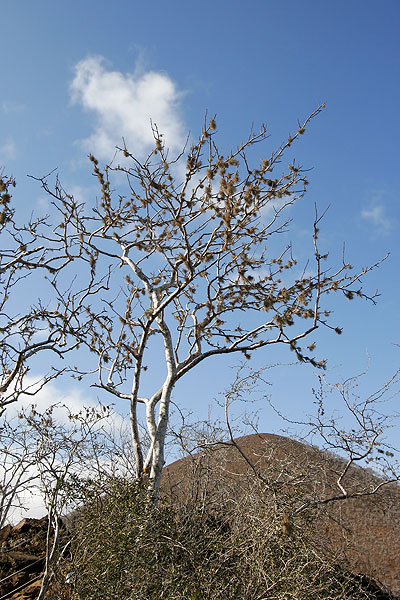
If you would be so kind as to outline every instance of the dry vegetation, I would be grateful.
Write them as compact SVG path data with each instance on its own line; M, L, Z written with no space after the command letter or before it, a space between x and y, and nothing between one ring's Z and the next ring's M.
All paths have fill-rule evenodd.
M353 466L381 452L388 460L395 455L381 444L386 422L373 408L396 379L398 373L375 395L354 403L342 389L344 405L359 425L345 434L324 418L323 397L318 398L317 431L348 456L348 464L303 444L277 436L257 435L234 442L227 411L257 374L236 380L226 399L226 422L230 443L211 444L200 454L189 456L166 469L159 499L166 443L171 432L170 415L172 393L178 381L199 364L218 355L245 356L272 345L286 345L297 359L324 370L325 361L316 355L309 336L322 326L341 334L341 327L331 320L331 295L376 300L362 289L362 278L381 262L357 271L343 259L332 264L318 243L321 216L315 208L310 266L297 264L292 246L278 243L291 220L291 207L303 199L308 186L307 173L290 155L288 167L282 168L283 157L322 109L321 105L276 149L250 167L256 146L269 138L265 125L230 152L218 149L215 119L205 122L197 142L172 159L155 124L154 149L142 163L124 147L118 155L121 162L103 166L91 155L93 172L100 184L100 197L93 203L75 200L51 174L38 179L58 216L54 223L48 217L20 225L11 202L14 179L0 176L0 282L4 290L0 298L0 408L2 441L0 523L6 522L12 508L21 505L22 494L40 488L48 511L49 527L44 555L45 565L38 600L149 599L225 600L352 599L388 597L368 577L399 594L399 490L396 484L383 486L373 474ZM99 389L104 396L129 406L132 449L128 459L101 425L109 413L106 407L68 414L68 427L57 423L52 409L20 415L19 425L7 424L7 409L23 394L34 395L53 379L67 373ZM25 377L40 351L55 359L47 374L33 384ZM68 542L62 547L59 516L71 505L80 504ZM25 308L17 306L28 277L40 296ZM142 378L149 367L154 386L148 398L141 395ZM158 380L163 369L154 359L154 343L164 352L164 382ZM124 478L116 476L116 456L125 460ZM63 359L71 354L75 360L66 366ZM147 414L142 424L140 408Z
M155 507L141 483L114 479L103 484L101 491L95 486L88 490L87 504L75 521L71 556L61 564L56 580L63 582L67 572L74 572L73 585L52 585L58 597L80 600L115 598L122 600L165 598L194 600L207 599L284 600L390 598L389 590L399 593L398 551L399 517L399 489L393 487L372 498L359 498L339 503L318 504L334 491L335 477L341 465L340 460L287 438L263 434L239 439L240 448L252 462L258 476L233 446L217 447L179 461L166 468L161 502ZM351 474L354 489L360 485L365 489L373 475L361 469L354 469ZM381 547L375 543L380 535L386 539Z

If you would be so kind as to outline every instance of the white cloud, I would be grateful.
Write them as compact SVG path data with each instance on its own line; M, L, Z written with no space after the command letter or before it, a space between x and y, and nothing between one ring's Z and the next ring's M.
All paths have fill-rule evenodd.
M123 136L130 152L140 156L151 150L154 144L150 123L150 119L157 124L160 132L164 134L166 146L175 152L181 150L185 139L183 123L179 113L179 102L181 95L175 84L167 74L151 71L139 74L107 70L102 57L98 56L85 58L75 66L75 76L71 85L72 100L95 115L95 124L93 133L83 141L84 147L98 157L107 160L111 160L116 145L121 145Z
M1 104L1 108L3 113L8 114L13 113L17 113L21 112L25 110L25 105L21 103L10 101L3 101Z
M17 150L15 142L12 138L8 138L3 144L0 144L0 163L3 164L9 161L17 159Z
M72 413L77 413L85 407L95 406L97 402L88 396L87 392L79 390L77 387L67 387L63 389L54 382L49 382L43 388L33 395L21 395L18 401L8 406L7 413L7 417L11 418L17 414L22 408L29 408L32 404L36 405L38 412L42 413L51 406L55 404L60 404L60 407L55 411L54 415L59 422L66 424L68 423L68 415L61 405L66 405ZM24 379L24 388L29 390L32 393L39 388L41 376L26 376Z
M385 208L383 204L376 204L370 208L361 210L361 214L362 218L370 223L374 227L376 232L382 234L388 234L392 227L392 221L387 217Z
M39 375L37 377L29 375L24 377L24 389L29 389L30 394L38 390L34 395L21 394L17 402L9 405L6 412L7 417L11 418L17 415L23 408L29 410L32 405L35 405L38 412L43 414L51 405L57 405L53 413L55 419L58 423L69 426L70 422L68 417L68 413L77 414L87 408L99 407L99 402L94 395L92 396L84 384L79 385L62 385L60 381L51 381L39 389L41 378ZM101 426L108 431L124 427L125 419L122 415L115 410L111 409L109 416L101 421ZM112 399L105 398L106 403L112 405Z

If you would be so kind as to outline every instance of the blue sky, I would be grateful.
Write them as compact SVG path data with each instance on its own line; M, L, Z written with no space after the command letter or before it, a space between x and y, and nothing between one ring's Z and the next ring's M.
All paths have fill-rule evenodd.
M331 205L321 228L321 241L334 263L340 260L344 241L348 260L358 268L375 262L390 252L390 259L366 278L366 289L381 291L377 306L358 301L334 301L335 321L345 328L341 337L327 331L316 335L320 358L328 358L328 378L334 381L354 375L367 367L366 351L372 360L365 389L371 391L383 383L399 365L399 248L399 139L400 70L399 51L400 5L397 0L337 0L333 2L278 0L243 2L204 1L200 3L174 2L98 1L3 0L2 5L2 33L0 40L0 165L17 179L16 202L24 213L46 210L46 202L37 185L25 175L41 176L57 167L65 188L85 198L96 194L87 157L90 150L104 160L111 159L114 145L124 136L132 152L141 153L147 148L150 116L167 133L167 145L178 148L188 131L198 133L206 111L216 115L221 144L231 147L247 136L250 126L267 122L271 135L264 150L267 154L296 129L296 125L324 101L327 106L295 148L296 159L310 170L310 190L305 200L293 212L292 236L300 259L305 260L310 250L310 237L315 201L321 211ZM316 381L310 366L281 367L271 374L273 401L289 414L298 416L312 409L311 387ZM210 400L226 387L232 374L229 364L221 360L215 365L207 364L176 390L175 399L205 418ZM293 358L271 349L254 357L255 367ZM281 425L267 408L260 415L260 430L276 432ZM397 400L392 401L392 410L397 410Z

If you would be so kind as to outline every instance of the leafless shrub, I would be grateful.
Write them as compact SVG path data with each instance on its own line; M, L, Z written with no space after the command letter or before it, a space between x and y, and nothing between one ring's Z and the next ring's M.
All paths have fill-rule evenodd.
M321 553L312 543L314 518L311 512L298 515L295 528L287 516L291 511L291 502L288 496L278 509L254 488L252 495L246 495L246 503L239 502L225 493L225 504L197 504L190 501L177 506L161 501L156 507L151 503L146 488L140 483L132 484L119 480L112 480L108 492L100 498L93 490L75 526L71 559L60 568L59 581L68 570L73 573L73 585L60 597L84 600L114 598L118 600L143 600L155 598L225 600L243 598L247 600L328 599L335 600L376 598L379 588L346 570L346 565ZM60 596L60 585L56 591Z

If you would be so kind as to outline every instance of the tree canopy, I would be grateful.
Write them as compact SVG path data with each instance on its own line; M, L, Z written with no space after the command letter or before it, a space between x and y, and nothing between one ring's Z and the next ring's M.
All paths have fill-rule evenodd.
M282 163L285 152L303 135L309 122L322 111L322 104L282 144L253 167L250 155L255 146L266 141L268 136L265 124L231 151L223 154L218 145L215 117L205 122L198 140L172 159L157 126L153 124L154 150L142 161L122 146L111 163L102 167L94 156L90 155L94 176L99 180L100 194L95 203L78 201L63 188L57 177L55 185L49 175L39 179L61 220L40 236L54 249L63 253L63 262L51 264L42 257L41 262L50 272L49 281L53 290L52 310L42 310L40 317L50 332L49 339L69 348L85 348L96 356L96 362L80 361L73 374L80 379L87 375L97 374L96 386L129 403L132 436L136 457L138 478L148 473L156 498L160 483L172 390L179 379L203 361L218 355L239 353L247 358L255 351L271 345L286 344L299 359L323 369L324 361L314 356L314 343L307 345L307 337L322 324L341 334L340 326L330 322L330 312L324 297L331 292L367 298L361 286L361 278L370 268L357 272L344 260L336 267L325 266L328 255L319 250L318 235L321 218L316 209L313 230L314 251L307 269L298 265L291 244L285 245L276 252L275 240L290 224L292 206L303 198L308 186L307 172L294 159L284 170ZM158 344L164 353L164 379L148 398L141 393L141 377L148 366L147 359L153 344ZM139 425L138 404L144 405L150 446L146 449ZM150 365L160 373L160 365Z

